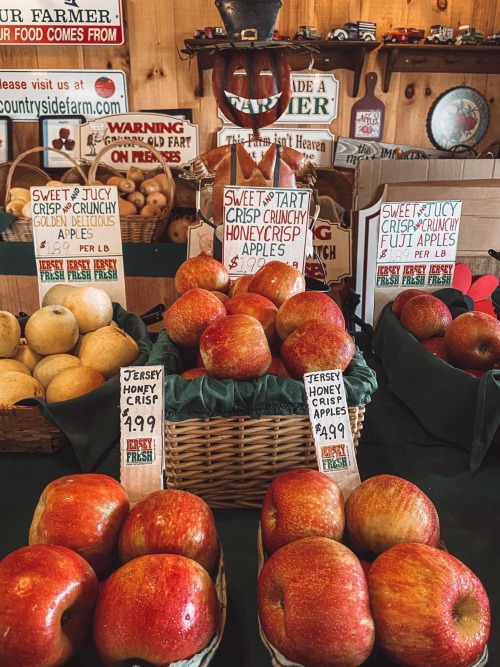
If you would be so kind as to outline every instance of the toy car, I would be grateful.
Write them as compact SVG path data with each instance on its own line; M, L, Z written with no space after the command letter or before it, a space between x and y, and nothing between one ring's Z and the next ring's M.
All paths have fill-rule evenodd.
M455 41L455 45L481 45L484 41L484 34L476 29L467 25L459 27L458 31L458 35Z
M275 41L285 41L290 40L290 36L287 36L281 35L277 29L275 29L273 33L273 35L272 39Z
M297 32L292 39L297 40L319 40L324 38L324 34L316 29L315 27L311 26L300 26Z
M484 41L484 45L493 45L497 46L500 45L500 32L499 32L487 37L488 38Z
M226 38L226 35L221 27L206 27L203 29L199 29L195 30L194 35L194 39L222 39Z
M388 32L382 35L382 40L386 43L403 43L416 44L423 39L425 34L424 30L412 28L396 28L396 29Z
M454 32L453 27L447 27L440 25L432 25L430 28L430 33L425 39L425 43L432 44L453 44Z
M376 24L372 22L357 21L355 22L348 22L344 24L342 28L331 29L327 35L327 39L332 40L337 40L341 41L346 40L363 40L368 41L376 39Z

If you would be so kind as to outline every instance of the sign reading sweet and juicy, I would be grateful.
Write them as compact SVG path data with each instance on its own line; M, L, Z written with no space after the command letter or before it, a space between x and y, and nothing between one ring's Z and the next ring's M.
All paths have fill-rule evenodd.
M292 265L302 272L304 271L306 243L309 219L310 190L304 189L269 188L252 188L237 186L224 186L223 262L232 276L252 274L269 261L278 260Z
M425 201L421 202L385 202L381 205L377 255L376 288L443 287L450 287L452 283L457 247L461 210L461 201Z

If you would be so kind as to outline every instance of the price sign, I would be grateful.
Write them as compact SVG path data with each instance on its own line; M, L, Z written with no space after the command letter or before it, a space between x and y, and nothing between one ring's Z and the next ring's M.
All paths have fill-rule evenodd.
M120 422L121 444L121 483L126 489L132 504L137 502L153 491L163 488L164 451L164 366L149 366L147 367L126 367L120 369Z
M261 266L270 261L277 260L290 264L303 273L305 268L306 245L309 222L310 189L263 188L253 188L238 186L224 186L223 215L224 224L223 233L223 262L232 277L255 273Z
M338 370L305 373L304 380L306 393L317 457L319 470L333 478L339 485L346 499L350 494L360 483L360 476L358 471L342 372Z

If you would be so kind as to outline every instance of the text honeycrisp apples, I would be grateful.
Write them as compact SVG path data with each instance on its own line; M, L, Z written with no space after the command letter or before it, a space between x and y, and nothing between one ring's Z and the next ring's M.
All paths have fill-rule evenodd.
M302 273L297 269L292 266L280 261L270 261L259 269L253 276L248 285L248 291L260 294L264 296L274 303L278 308L289 298L295 294L305 291L305 279Z
M158 553L168 553L181 555L195 560L210 572L215 564L218 554L218 539L213 512L203 499L187 491L170 489L153 492L136 504L123 524L119 538L119 556L123 563L139 556Z
M357 557L344 545L325 537L311 537L295 541L280 548L264 563L257 582L257 599L259 619L266 639L289 660L310 667L359 667L371 653L374 641L374 628L365 574Z
M378 644L399 666L412 667L469 667L477 662L482 654L488 639L490 627L490 609L487 593L477 576L465 565L449 553L424 544L408 543L394 546L376 558L368 572L369 591Z
M435 336L443 336L452 319L452 315L446 304L436 297L430 294L422 294L414 296L406 301L402 308L400 315L400 319L401 325L416 337L419 341Z
M345 523L343 495L339 485L331 478L317 470L302 468L285 472L275 477L267 489L263 502L261 513L261 526L263 543L268 553L273 553L286 544L307 537L319 536L341 541L343 536Z
M101 587L94 615L94 643L103 664L115 667L125 667L131 664L130 660L143 660L152 665L165 665L188 658L204 649L214 637L219 621L219 603L214 583L205 569L192 559L173 554L153 554L132 559L113 573Z
M174 285L178 294L183 294L189 290L195 288L201 288L210 291L214 290L224 293L228 292L230 281L229 273L222 263L207 255L202 254L184 261L177 270L174 279Z
M418 542L437 547L440 542L440 529L438 513L430 498L414 484L398 476L384 474L374 476L362 482L348 497L345 508L348 543L355 552L361 554L379 554L397 544L405 542Z
M197 345L203 332L210 323L219 318L226 316L226 309L220 300L210 292L201 288L194 288L182 294L164 313L164 322L166 331L174 343L181 346L193 346Z
M86 635L92 619L92 614L98 591L97 577L88 563L74 551L63 546L51 545L40 545L23 547L7 555L0 563L0 665L7 667L58 667L64 664L76 654Z
M118 481L104 474L92 473L83 473L61 477L49 483L43 491L35 509L29 532L29 544L58 544L74 550L89 562L98 575L109 569L117 555L118 536L122 525L129 511L129 501L125 490Z
M451 322L444 335L446 349L451 363L462 369L488 369L500 360L500 321L489 314L477 311L471 311L460 315Z

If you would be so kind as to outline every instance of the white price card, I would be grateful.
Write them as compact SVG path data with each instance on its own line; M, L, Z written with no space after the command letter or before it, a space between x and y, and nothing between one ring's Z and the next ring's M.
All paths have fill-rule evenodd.
M350 494L361 482L358 470L343 379L342 370L327 370L307 373L303 375L319 470L334 479L339 485L346 500Z
M164 366L133 366L120 368L120 434L121 468L120 481L127 491L132 506L151 492L163 489L164 448Z

